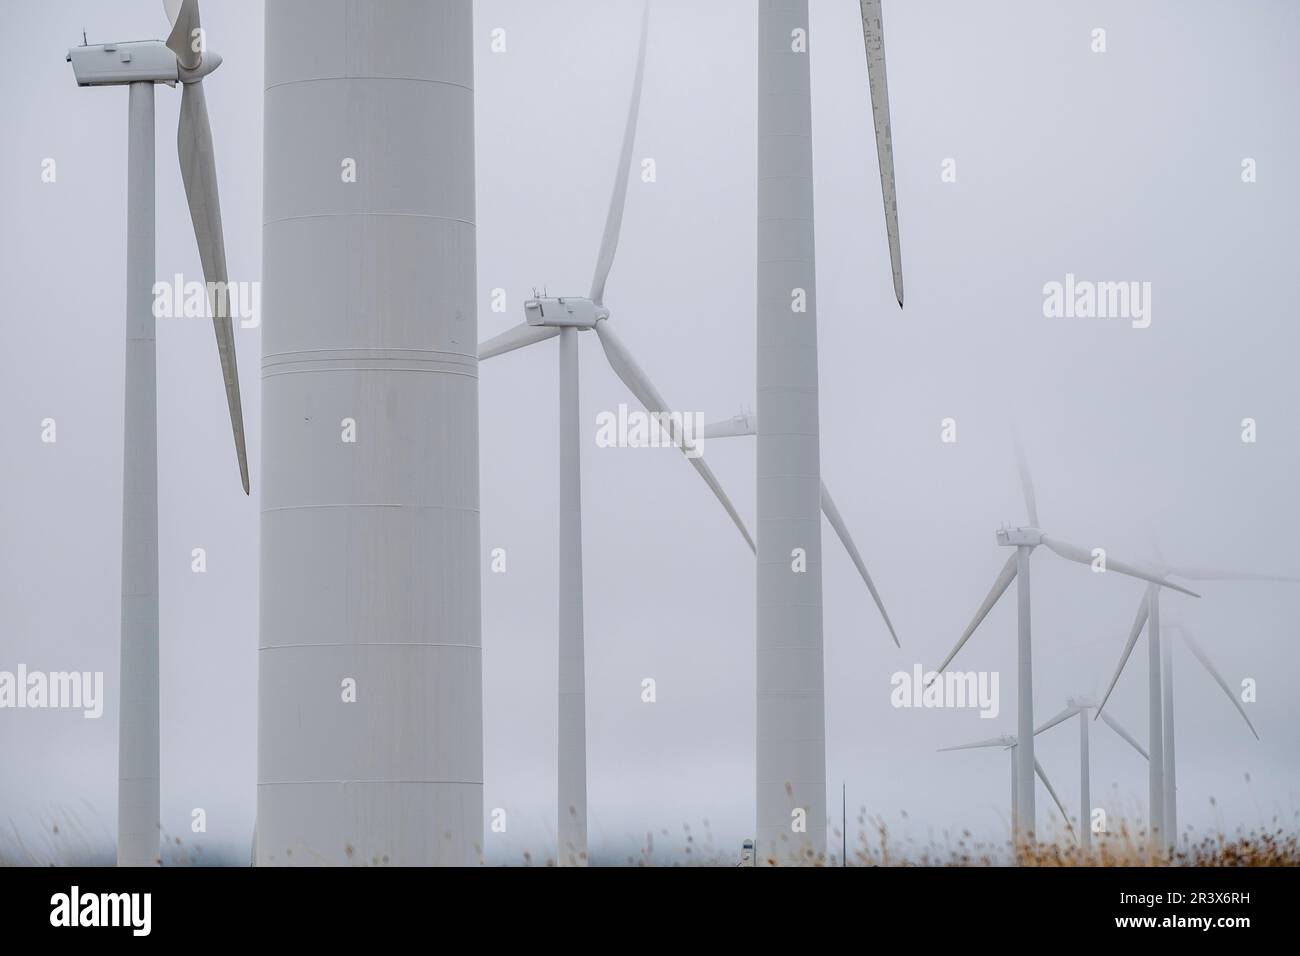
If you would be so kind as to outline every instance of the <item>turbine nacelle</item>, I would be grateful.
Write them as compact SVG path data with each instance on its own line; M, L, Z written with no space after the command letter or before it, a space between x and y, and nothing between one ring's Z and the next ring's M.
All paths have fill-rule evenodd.
M752 410L745 408L730 419L731 426L735 429L738 434L757 434L757 419Z
M175 55L160 39L81 46L69 49L65 60L73 66L76 81L79 86L124 85L139 82L165 83L172 86L181 81L181 71Z
M538 327L594 329L597 322L609 318L610 310L584 297L536 297L525 302L524 308L527 325Z
M1035 547L1043 543L1044 534L1041 530L1034 528L1001 528L996 533L997 541L999 545L1011 547Z

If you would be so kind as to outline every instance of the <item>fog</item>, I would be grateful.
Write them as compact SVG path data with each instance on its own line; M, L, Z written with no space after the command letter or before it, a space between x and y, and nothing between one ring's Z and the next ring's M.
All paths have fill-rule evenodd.
M937 754L936 748L1015 731L1015 595L1000 601L952 666L1001 674L1000 712L892 707L890 675L938 665L961 634L1006 558L994 530L1025 520L1010 436L1017 422L1033 469L1043 529L1118 558L1300 575L1295 291L1297 178L1300 9L1288 2L1089 2L884 0L906 307L893 300L857 0L813 0L811 16L823 474L878 586L904 646L896 649L848 557L825 527L825 647L828 791L887 823L895 841L1004 836L1009 803L1007 757L998 751ZM103 671L104 716L86 720L78 710L0 709L0 848L48 846L51 821L69 821L87 848L110 857L115 827L126 179L126 91L77 88L64 55L70 45L166 35L160 2L8 3L3 16L12 47L0 65L0 272L8 302L0 360L4 468L0 472L0 669ZM754 559L727 517L678 451L596 447L596 415L635 402L606 364L594 336L581 336L589 805L593 854L618 860L654 833L661 853L708 839L730 856L754 827ZM655 0L636 158L654 160L654 182L634 176L606 301L614 328L672 405L717 421L754 406L757 10L751 0ZM236 333L252 469L252 499L240 487L209 321L165 318L158 325L163 830L200 859L247 862L255 811L261 327ZM631 88L640 6L630 0L476 0L475 38L479 334L483 340L518 323L533 288L584 296L591 281ZM506 833L485 833L490 863L544 857L555 827L558 352L554 341L485 362L480 372L485 811L506 810ZM1255 680L1258 741L1186 647L1175 647L1179 822L1199 833L1295 821L1300 808L1299 585L1204 582L1199 600L1166 593L1161 608L1192 631L1234 688ZM204 27L225 64L204 84L214 133L231 279L261 279L263 8L249 0L203 0ZM1063 561L1042 548L1033 557L1035 715L1046 720L1073 694L1101 694L1114 671L1145 585ZM157 87L157 276L200 273L175 154L179 91ZM1043 286L1066 279L1150 283L1148 328L1121 318L1046 318ZM1098 723L1093 726L1092 801L1114 817L1146 811L1146 763ZM754 438L707 441L707 459L753 528ZM1038 738L1038 754L1072 816L1078 813L1077 734L1064 726ZM1145 637L1106 708L1147 745ZM490 571L492 549L506 549L506 573ZM193 548L206 549L207 572L192 573ZM191 832L193 809L206 810L207 832ZM1038 789L1040 826L1051 801Z

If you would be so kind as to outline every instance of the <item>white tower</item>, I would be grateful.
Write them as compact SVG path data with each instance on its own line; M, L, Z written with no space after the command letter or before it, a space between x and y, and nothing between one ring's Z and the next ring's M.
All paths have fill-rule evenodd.
M810 862L827 849L822 609L821 500L810 83L808 0L759 0L758 105L757 484L757 860Z
M475 864L482 850L482 746L478 486L473 55L471 2L373 3L360 0L268 0L266 16L262 521L259 674L257 862L264 864Z

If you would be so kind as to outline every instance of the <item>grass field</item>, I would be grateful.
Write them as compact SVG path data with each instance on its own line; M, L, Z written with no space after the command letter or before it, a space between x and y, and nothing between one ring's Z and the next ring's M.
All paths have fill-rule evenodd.
M1141 820L1121 821L1113 832L1093 835L1092 847L1086 854L1068 831L1028 845L977 839L966 829L921 844L913 838L895 839L885 821L861 810L846 842L838 826L832 827L828 841L831 851L823 857L798 859L787 853L766 861L768 865L844 866L845 848L849 867L991 867L1011 865L1054 867L1098 866L1109 867L1154 866L1225 867L1300 866L1300 812L1286 826L1275 816L1270 827L1200 835L1185 830L1173 854L1151 851ZM90 833L77 814L63 810L23 837L12 821L0 827L0 866L112 866L115 860L110 833ZM695 830L685 823L679 836L664 830L646 835L639 852L619 858L596 853L592 865L646 867L701 866L738 867L738 849L717 845L707 820ZM202 846L188 845L182 838L164 833L160 841L160 861L167 866L245 866L248 858L236 850L205 856ZM514 861L492 861L518 866L555 866L555 852L524 852Z

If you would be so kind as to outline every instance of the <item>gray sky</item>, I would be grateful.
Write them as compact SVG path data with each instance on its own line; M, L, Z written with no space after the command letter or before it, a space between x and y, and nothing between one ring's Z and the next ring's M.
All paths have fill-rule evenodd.
M811 13L823 472L876 580L905 646L895 650L851 563L825 528L827 758L830 783L922 844L947 828L1000 835L1009 797L1004 754L935 754L936 747L1014 731L1014 600L1003 598L954 666L1002 672L1002 714L891 708L889 675L943 660L1006 559L992 535L1002 521L1024 521L1008 432L1018 417L1034 469L1045 529L1141 561L1157 541L1170 560L1300 575L1294 483L1300 456L1292 315L1300 188L1288 166L1298 149L1300 9L1289 3L1069 3L884 2L907 309L893 303L856 0L814 0ZM70 44L164 36L160 2L7 4L6 34L23 39L1 63L0 268L9 304L0 361L5 493L0 498L0 669L104 670L109 696L102 720L62 711L0 711L0 819L24 832L71 807L92 844L110 846L115 822L125 210L126 91L77 88L63 54ZM676 451L596 448L595 415L632 400L589 335L581 339L589 798L593 847L619 851L631 835L709 825L729 853L752 828L754 757L754 578L752 558L725 515ZM619 334L671 403L715 420L754 404L756 14L751 0L655 0L637 157L655 159L658 182L633 181L607 301ZM254 817L261 330L237 333L253 478L252 501L240 491L209 322L179 319L158 326L164 828L207 853L245 859ZM591 279L629 95L639 6L630 2L478 0L476 10L479 320L482 339L518 323L532 287L585 295ZM554 826L557 350L552 342L486 363L481 374L485 806L508 809L509 832L487 837L490 860L543 849ZM1180 824L1252 827L1300 811L1299 652L1300 585L1205 584L1202 601L1167 597L1232 683L1256 678L1258 743L1184 647L1175 656ZM225 65L207 82L232 279L259 279L261 266L262 7L246 0L204 0L204 24ZM1070 694L1105 689L1143 590L1140 583L1071 566L1042 551L1034 559L1036 713L1048 718ZM179 92L157 89L157 275L200 273L174 151ZM1152 283L1152 322L1044 318L1042 286L1066 277ZM1093 802L1116 814L1146 807L1146 765L1107 730L1094 734ZM751 525L754 503L752 438L707 443L709 460ZM1039 739L1039 756L1072 814L1078 813L1076 735L1064 727ZM1107 708L1146 744L1145 641ZM507 548L507 574L485 573L491 548ZM192 807L207 809L209 833L188 833ZM191 548L207 548L208 573L190 573ZM957 419L957 444L940 443L940 421ZM57 444L40 443L44 417L57 419ZM495 287L508 290L508 314L490 310ZM1241 442L1242 418L1258 421L1258 442ZM658 703L640 702L644 677L656 679ZM1241 183L1243 158L1257 160L1258 182ZM1106 29L1107 53L1090 52L1093 28ZM44 158L57 160L57 183L40 182ZM506 29L507 53L488 50L496 27ZM939 177L946 158L956 159L957 182Z

